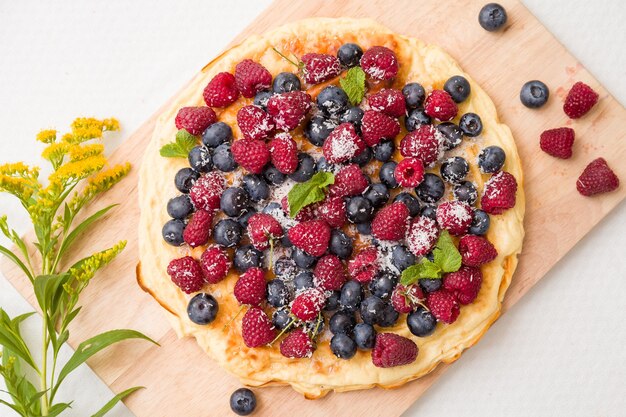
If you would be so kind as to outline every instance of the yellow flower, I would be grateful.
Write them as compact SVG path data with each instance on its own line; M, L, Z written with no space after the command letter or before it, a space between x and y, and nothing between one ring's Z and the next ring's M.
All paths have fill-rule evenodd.
M14 195L23 201L29 200L34 191L31 181L27 179L19 177L14 177L6 175L0 175L0 191L9 193Z
M93 156L98 156L104 154L104 145L100 144L92 144L81 146L77 144L69 147L70 160L74 162L86 159Z
M71 127L72 132L67 134L63 135L62 140L69 143L79 143L102 137L103 131L110 131L119 130L119 122L115 119L105 119L101 121L94 118L77 118L72 122Z
M103 251L92 255L83 261L76 267L70 269L69 272L78 283L87 283L94 275L96 271L110 262L126 247L127 241L121 241L112 247Z
M44 143L52 143L56 141L56 139L57 131L53 129L49 129L47 130L43 130L38 133L36 137L36 141L37 140Z
M51 183L57 182L62 183L66 183L71 181L75 181L86 178L90 175L102 169L106 163L106 159L100 155L92 156L85 159L77 161L71 161L62 165L54 172L50 175L49 179Z
M103 124L104 130L109 131L119 131L120 129L120 125L118 120L114 118L108 118L110 119L105 119L103 120Z
M70 145L65 142L59 142L57 143L52 143L45 148L42 152L42 157L47 160L57 165L61 163L63 158L68 152L70 149Z
M30 179L34 179L38 178L39 172L39 167L30 167L22 162L18 162L16 163L9 163L0 165L0 175L14 176L18 176L24 178Z
M98 194L108 191L111 188L127 175L131 168L130 162L121 165L117 165L111 168L94 175L88 179L88 185L80 193L76 192L68 204L68 205L72 212L76 212L87 202L94 198Z

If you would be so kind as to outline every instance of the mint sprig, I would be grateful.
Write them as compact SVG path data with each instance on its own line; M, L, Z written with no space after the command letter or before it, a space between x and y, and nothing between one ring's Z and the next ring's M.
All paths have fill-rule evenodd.
M339 81L342 88L346 93L351 104L355 106L360 104L363 99L365 92L365 72L358 66L348 70L345 77L340 79Z
M198 141L197 137L191 134L184 129L180 129L176 135L175 142L171 142L163 146L160 150L160 155L164 157L176 157L187 158L189 153L193 147L197 145Z
M451 237L448 231L445 230L441 232L433 252L433 261L423 257L419 263L411 266L402 272L401 283L406 286L416 283L420 279L426 278L435 279L441 279L444 273L454 272L460 269L462 258Z
M333 173L329 172L321 171L312 176L308 181L294 185L287 195L289 205L290 217L295 217L300 210L306 206L321 201L325 198L325 191L326 187L334 183L335 178Z

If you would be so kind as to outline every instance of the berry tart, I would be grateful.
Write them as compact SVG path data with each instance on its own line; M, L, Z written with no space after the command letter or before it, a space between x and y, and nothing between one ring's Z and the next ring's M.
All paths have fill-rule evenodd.
M248 39L211 62L159 118L141 169L138 283L162 305L179 336L191 336L220 365L250 386L288 384L308 398L319 398L331 391L346 391L376 387L393 388L430 373L440 362L452 362L475 343L498 317L522 247L524 204L521 164L510 129L500 122L492 100L450 56L438 47L394 33L370 20L316 18L297 22Z

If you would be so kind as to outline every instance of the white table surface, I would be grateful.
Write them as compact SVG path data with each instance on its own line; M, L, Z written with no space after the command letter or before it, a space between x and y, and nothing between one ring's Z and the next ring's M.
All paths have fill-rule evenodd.
M62 131L76 115L118 116L125 130L111 142L116 145L132 132L268 5L271 0L187 1L183 2L103 0L54 2L0 1L0 163L20 160L39 163L40 147L32 140L40 128L55 127ZM467 352L405 415L410 416L626 416L626 255L626 204L621 204L489 331L477 346ZM589 1L581 0L525 0L526 5L623 105L626 101L626 3L622 0ZM61 399L75 399L73 410L65 415L89 416L110 398L110 390L85 366L68 380ZM25 300L0 275L0 305L12 315L32 310ZM19 232L28 230L26 219L15 202L0 194L0 213L6 213ZM32 319L24 331L37 340L39 324ZM133 415L120 405L109 415L120 417ZM0 408L0 416L11 416L7 408ZM257 390L262 402L263 390Z

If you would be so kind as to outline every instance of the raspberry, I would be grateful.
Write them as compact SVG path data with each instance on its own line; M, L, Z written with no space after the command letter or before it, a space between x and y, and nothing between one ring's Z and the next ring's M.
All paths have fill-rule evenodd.
M209 107L184 107L179 110L175 119L175 124L177 129L184 129L192 135L200 135L212 124L218 119L214 111Z
M319 218L325 221L333 228L339 228L346 223L346 207L344 199L339 197L337 198L327 198L319 207L317 211Z
M231 262L225 251L217 246L213 246L206 249L206 250L201 257L200 262L205 278L209 284L214 284L219 282L226 277L231 266Z
M406 104L404 96L401 91L393 89L383 89L368 98L368 102L372 110L380 111L392 117L397 118L406 115Z
M263 269L256 267L251 267L243 274L239 278L235 284L233 291L235 297L240 304L245 304L254 306L258 306L266 297L266 282Z
M394 139L400 131L400 126L397 120L383 113L373 110L366 110L362 119L361 131L363 139L368 146L374 146L381 142L382 139Z
M312 204L303 207L299 210L294 219L298 222L302 222L315 219L315 211L316 205ZM281 201L282 210L288 217L290 212L288 200L288 196L284 196Z
M312 108L311 96L305 92L299 91L290 92L274 95L270 98L267 104L267 112L272 118L276 128L285 131L289 131L295 129L305 118L308 112Z
M200 246L206 244L211 234L211 225L213 217L213 211L197 210L192 216L183 233L184 240L189 246L194 247Z
M578 179L576 184L578 192L585 196L590 196L601 193L613 191L619 187L619 179L609 166L604 158L597 158L588 165Z
M378 212L372 222L372 235L380 240L397 241L404 238L407 230L410 213L408 207L403 203L398 201L393 203L390 205L385 207Z
M473 216L473 212L471 206L465 202L453 200L441 203L437 208L436 214L437 222L442 229L446 229L452 234L458 236L465 234L471 224Z
M347 122L339 125L332 131L325 141L323 147L323 155L329 163L343 163L363 152L366 146L362 139L358 135L352 123Z
M424 175L424 167L422 161L416 158L404 158L396 167L394 174L394 176L399 185L403 187L417 187L422 182Z
M311 339L302 328L298 328L287 335L280 343L280 351L282 355L288 358L300 358L309 357L312 355L314 348Z
M425 216L421 216L414 219L409 226L407 236L407 242L409 250L416 256L424 256L433 248L438 239L439 234L439 230L435 221Z
M398 284L392 293L391 302L395 310L400 313L407 314L415 310L419 302L425 298L423 293L419 285L409 285L408 287L401 284Z
M329 196L334 197L342 197L359 195L368 187L369 183L367 178L363 173L357 164L350 164L342 168L335 176L335 180L333 184L329 186L328 191Z
M331 291L340 289L342 285L346 282L347 278L343 263L341 261L336 255L326 255L318 261L314 269L314 281L315 285L325 291Z
M231 149L232 154L235 161L249 172L256 174L262 173L264 166L270 161L270 153L264 141L255 139L241 139L233 142Z
M259 307L250 307L242 319L242 337L246 346L253 348L266 345L273 341L276 336L276 332L269 318L263 310Z
M203 96L206 104L212 107L226 107L235 102L238 98L240 93L236 86L235 77L231 74L227 72L221 72L214 76L205 88L203 92Z
M443 278L443 288L455 296L457 301L462 304L465 305L472 303L476 298L480 289L482 281L482 274L479 268L468 266L462 266L458 271L446 274Z
M318 316L326 301L326 297L322 289L316 288L308 288L297 295L293 301L291 307L291 311L294 316L303 321L310 321L314 319Z
M478 267L494 260L498 255L497 251L491 242L490 242L484 237L472 235L465 235L460 239L458 248L461 255L463 264L469 266Z
M200 290L206 282L200 264L195 259L190 256L186 256L181 258L175 259L170 262L167 268L167 272L170 276L173 283L179 287L185 293L189 294Z
M420 125L413 131L407 134L402 140L400 144L400 152L403 157L414 157L420 159L427 168L436 163L443 155L443 135L432 125Z
M274 124L269 114L257 106L251 105L247 105L240 109L237 114L237 123L244 138L251 139L264 139L268 137L270 132L274 129Z
M372 78L379 80L387 80L395 78L398 72L399 64L395 53L390 49L383 46L374 46L366 51L361 58L361 66L364 72Z
M235 66L235 75L236 85L238 89L245 98L253 98L257 92L270 89L272 81L272 76L266 68L260 64L249 59L245 59Z
M313 256L318 257L324 254L328 247L331 231L329 226L322 220L310 220L298 224L289 229L288 236L293 245L303 250L307 253Z
M274 217L269 214L263 213L254 213L249 219L247 229L252 245L257 249L262 251L268 249L270 246L270 241L274 239L279 238L283 235L283 231L281 225Z
M566 98L563 107L565 114L572 119L577 119L583 116L597 103L599 96L593 89L583 82L578 82L573 85Z
M457 115L458 108L456 104L449 94L443 90L433 90L426 99L424 106L424 112L429 116L443 122L451 120Z
M309 53L302 56L301 60L304 65L303 74L306 82L310 84L318 84L329 80L335 77L341 73L341 66L338 58L332 55L312 53Z
M269 142L269 149L272 163L282 174L290 174L294 172L298 166L297 145L296 143L288 133L279 133Z
M426 303L431 312L438 320L448 324L452 323L457 319L460 312L460 307L454 295L445 289L442 289L428 294Z
M575 133L573 129L566 127L561 127L563 128L552 129L544 131L540 136L540 146L543 151L554 157L565 159L569 159L572 155L572 148L575 137Z
M379 333L376 337L375 345L372 351L372 362L376 367L387 368L405 365L415 362L419 350L415 342L407 338L394 333Z
M374 247L369 247L362 250L352 259L348 263L348 270L351 277L360 282L370 282L380 269L379 256L378 250Z
M506 171L501 171L494 175L485 183L483 195L481 201L481 206L484 211L490 214L500 214L509 209L515 206L516 200L517 183L515 177Z
M212 212L218 209L220 205L220 199L225 187L225 181L222 175L216 172L211 172L200 177L194 184L190 190L190 198L196 209Z

